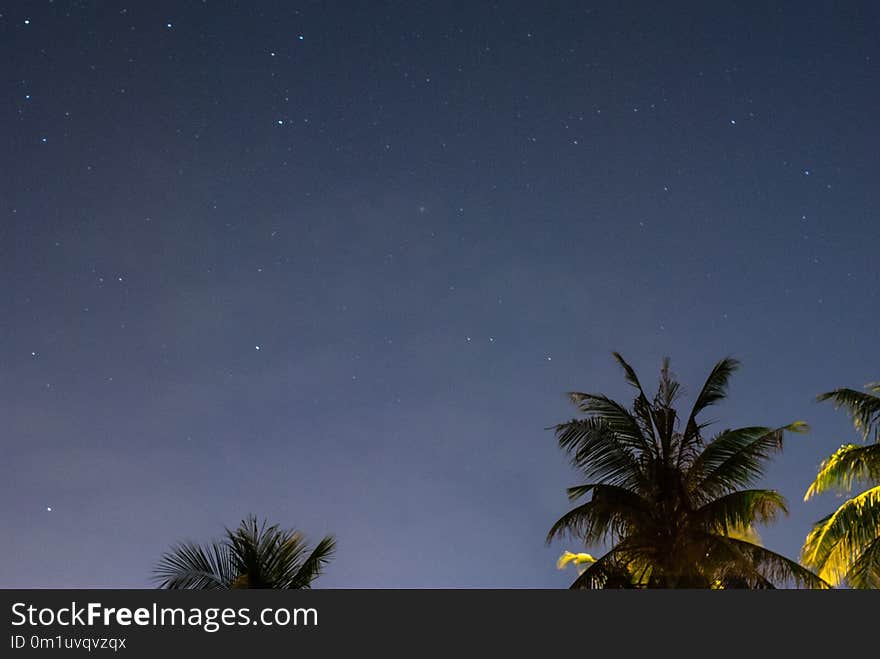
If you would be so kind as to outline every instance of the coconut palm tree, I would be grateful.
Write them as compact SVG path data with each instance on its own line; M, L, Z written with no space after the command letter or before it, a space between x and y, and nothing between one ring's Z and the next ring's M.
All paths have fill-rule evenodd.
M785 499L773 489L744 489L760 478L770 457L782 448L784 432L806 432L806 424L798 422L777 428L751 427L723 430L710 439L703 438L708 424L697 420L704 409L724 399L731 374L738 368L738 361L726 357L715 365L685 420L673 408L681 388L670 373L668 359L663 361L658 390L652 400L647 397L632 367L618 353L613 355L637 394L630 408L601 394L569 393L571 400L586 417L552 426L560 445L587 482L567 490L572 502L589 495L589 499L562 516L549 531L547 542L565 534L584 542L587 547L606 542L611 549L584 567L571 588L636 587L683 588L772 588L783 584L822 588L829 584L796 562L762 547L754 534L754 524L770 522L787 510Z
M823 462L814 481L805 495L805 500L828 491L848 493L856 486L868 486L867 490L849 499L835 511L817 522L805 541L802 554L803 562L817 570L822 577L834 583L844 583L854 588L880 588L880 394L880 382L866 386L867 392L843 388L822 394L817 399L832 401L835 407L847 410L864 443L843 445L836 452Z
M281 589L309 589L313 580L317 578L336 550L333 536L325 536L310 553L304 536L297 531L280 529L278 525L259 524L255 515L245 518L235 530L226 529L223 540L203 546L189 542L179 544L163 555L154 570L154 577L162 589L194 589L198 590L260 588Z

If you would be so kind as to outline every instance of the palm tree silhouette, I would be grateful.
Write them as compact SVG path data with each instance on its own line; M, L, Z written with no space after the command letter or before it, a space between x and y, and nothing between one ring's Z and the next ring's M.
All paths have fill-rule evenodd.
M255 515L250 515L234 530L227 529L223 540L203 546L188 542L176 545L162 556L154 570L154 577L162 589L195 589L199 590L260 588L277 589L307 589L321 573L335 551L334 536L325 536L310 553L307 548L304 536L297 531L280 529L278 525L259 524Z
M663 361L657 394L649 401L632 367L617 353L612 353L637 394L631 409L601 394L569 393L571 400L587 417L553 426L559 445L586 478L586 483L567 490L572 502L590 494L590 499L563 515L552 527L546 541L568 534L588 546L609 540L611 549L584 568L571 588L636 587L681 588L769 588L790 584L821 588L829 585L798 563L761 546L753 528L756 523L768 523L787 510L785 499L773 489L746 489L763 475L765 463L782 448L784 432L806 432L807 424L800 422L777 428L751 427L723 430L708 441L702 434L709 424L697 422L700 413L726 396L728 381L739 362L728 357L715 364L683 426L674 406L681 388L670 373L668 358Z

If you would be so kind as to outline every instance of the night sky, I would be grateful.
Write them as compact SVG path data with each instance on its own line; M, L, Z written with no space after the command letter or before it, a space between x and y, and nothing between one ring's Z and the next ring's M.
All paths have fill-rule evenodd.
M152 587L151 567L178 540L210 541L251 512L317 538L333 532L340 546L318 587L564 587L575 577L554 567L557 556L577 543L543 544L547 530L568 507L564 488L579 482L547 427L577 415L564 392L579 390L633 398L610 354L619 350L652 388L665 355L683 383L687 408L716 360L730 354L742 360L728 402L709 411L720 428L808 421L813 432L791 437L764 482L788 497L792 514L762 532L765 546L795 558L811 524L838 505L832 496L801 502L821 459L856 436L846 415L814 400L818 392L880 380L878 113L880 102L880 13L875 3L371 2L43 2L8 2L0 12L0 67L3 85L0 196L0 448L0 585L7 587Z

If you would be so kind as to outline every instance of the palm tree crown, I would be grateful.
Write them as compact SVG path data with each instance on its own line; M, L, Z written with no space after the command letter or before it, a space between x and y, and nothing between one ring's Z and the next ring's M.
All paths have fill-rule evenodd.
M702 435L708 424L697 421L701 411L725 398L728 381L739 362L728 357L716 363L683 424L674 407L681 388L670 373L668 359L663 362L657 394L649 401L632 367L618 353L613 354L637 395L630 409L601 394L569 393L572 402L588 417L553 426L558 441L587 482L567 490L571 501L591 497L558 519L550 530L547 541L568 533L589 545L607 541L611 549L583 569L571 588L634 587L688 588L731 587L770 588L785 584L827 588L828 584L801 565L761 546L753 527L773 520L780 512L787 513L786 502L776 490L744 489L760 478L770 457L782 448L784 432L805 432L808 426L801 421L780 428L750 427L723 430L708 441Z
M163 555L154 570L155 578L162 589L196 589L200 590L248 588L301 589L310 588L313 580L317 578L336 550L333 536L325 536L310 553L307 548L304 536L297 531L280 529L278 525L259 524L256 517L252 515L242 521L236 530L227 529L223 540L203 546L192 543L180 543Z
M802 556L804 562L817 570L822 577L834 583L845 583L854 588L880 588L880 394L880 382L867 386L868 392L845 389L838 389L818 396L820 401L831 400L836 408L845 408L852 418L855 427L867 444L848 444L842 446L822 464L816 477L805 495L805 501L824 492L833 491L849 493L857 485L867 485L868 489L849 499L835 511L817 522L805 541Z

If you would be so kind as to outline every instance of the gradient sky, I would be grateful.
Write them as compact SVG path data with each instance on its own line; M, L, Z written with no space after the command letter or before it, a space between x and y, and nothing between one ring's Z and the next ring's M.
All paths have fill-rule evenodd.
M556 557L575 542L544 545L545 532L567 508L565 487L579 482L546 427L576 415L564 392L575 389L632 399L610 352L619 350L653 386L662 357L669 354L689 404L715 361L729 353L743 361L728 402L708 414L722 427L810 422L813 432L791 438L765 480L789 498L791 515L761 533L767 547L795 557L811 523L837 506L833 496L801 502L821 458L856 437L846 416L814 401L818 392L880 380L880 275L878 271L880 16L876 3L434 2L43 2L8 2L0 15L0 67L3 87L0 195L0 410L3 420L0 468L0 587L150 587L151 566L178 540L209 541L251 511L316 538L333 532L340 546L319 587L564 587L575 575L555 570Z

